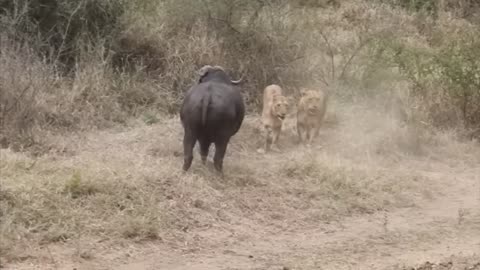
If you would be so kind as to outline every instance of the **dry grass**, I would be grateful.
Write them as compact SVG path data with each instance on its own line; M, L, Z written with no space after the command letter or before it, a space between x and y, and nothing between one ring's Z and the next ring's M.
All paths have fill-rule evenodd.
M423 263L419 263L418 265L414 266L409 266L397 267L394 269L409 270L429 270L427 269L436 270L457 270L470 269L475 270L480 268L480 262L478 256L452 256L451 258L447 258L439 262L433 262L427 261Z
M441 132L432 127L431 111L434 105L442 107L441 115L454 114L458 121L458 112L446 105L450 100L448 95L435 95L439 81L429 84L426 98L414 93L412 85L388 60L376 54L381 42L394 36L406 47L436 52L430 41L443 33L446 40L465 24L476 27L463 20L443 18L438 28L430 29L421 23L418 16L390 6L348 0L339 7L316 10L294 9L288 6L263 8L252 14L251 24L246 25L241 16L232 18L230 28L208 21L202 12L198 21L184 23L165 12L194 12L167 0L169 6L153 8L146 16L132 9L122 16L122 27L111 53L102 42L79 44L75 65L68 76L59 71L59 63L40 57L28 43L19 43L9 35L0 32L0 220L0 256L11 260L28 258L30 250L40 245L86 238L115 241L122 239L159 241L168 238L178 242L183 232L209 226L264 225L294 228L341 219L345 217L410 206L436 192L430 178L411 168L428 167L431 160L444 165L447 156L460 166L469 168L480 162L478 143L461 141L457 136L465 131L452 129ZM230 146L225 162L226 180L218 179L210 168L201 166L197 156L190 173L181 172L181 128L176 113L184 91L192 83L195 70L202 64L220 64L232 70L233 77L246 76L244 91L250 115ZM288 118L281 139L283 153L260 155L256 151L262 144L256 111L263 86L276 82L286 89L286 94L295 96L299 86L326 88L332 95L325 124L315 148L309 149L296 144L294 119ZM217 15L228 16L228 10L220 8ZM151 61L143 62L146 55Z
M146 1L141 5L135 2L123 7L110 2L105 3L108 7L102 15L111 18L116 27L111 36L69 40L74 50L62 52L68 60L75 59L66 76L62 61L52 56L39 55L38 49L48 47L49 43L43 39L26 38L19 25L28 18L3 16L1 22L8 26L1 33L0 100L0 144L20 150L35 145L49 144L42 139L50 132L109 127L142 116L150 122L159 114L176 114L184 92L194 80L195 72L201 65L214 63L226 67L233 77L245 76L244 93L250 111L259 111L262 88L271 83L281 84L287 95L297 95L299 87L319 87L327 89L339 98L355 99L360 97L382 95L399 89L407 102L402 107L424 121L457 127L464 125L459 108L462 99L452 94L453 89L439 89L446 82L432 74L422 79L422 87L420 91L411 85L404 87L405 83L416 84L409 77L399 73L398 64L404 62L412 66L408 53L401 54L402 59L391 59L395 49L384 44L396 43L407 52L420 50L432 54L448 45L446 41L474 35L479 27L461 18L442 16L436 26L428 19L422 24L420 15L409 13L402 9L376 3L347 1L338 6L308 9L284 5L258 6L235 1L228 5L221 4L200 8L195 4L186 9L187 2L167 1L161 5ZM475 121L476 110L475 91L470 96L468 119ZM192 20L177 20L187 15L191 15ZM419 72L414 67L403 72ZM36 150L41 154L49 149ZM81 11L89 14L88 7Z
M256 117L249 117L230 147L226 162L227 179L218 179L209 166L203 167L196 157L191 172L184 174L181 170L181 127L177 118L172 119L160 118L156 124L145 124L141 120L126 130L112 130L82 133L69 137L57 138L56 146L49 154L36 158L9 150L2 150L0 168L2 179L0 206L2 217L0 228L3 247L2 255L12 260L22 255L5 247L20 248L87 237L111 239L155 240L178 234L183 231L218 224L270 225L296 227L340 219L345 216L372 213L377 211L412 206L420 199L435 192L429 185L430 180L417 173L404 171L403 164L392 165L398 157L422 158L406 152L397 152L401 147L410 148L397 143L413 139L380 125L381 116L374 120L372 115L366 114L365 118L356 118L360 109L350 105L351 112L335 111L341 124L331 124L325 128L319 141L320 149L307 149L295 143L294 131L287 128L282 139L284 154L258 155L256 151L263 139L251 140L253 134L258 134ZM344 132L359 138L367 138L366 131L373 122L377 124L377 134L369 140L354 140ZM358 162L368 151L371 159ZM374 152L378 146L383 147L381 152ZM433 146L422 141L423 146Z

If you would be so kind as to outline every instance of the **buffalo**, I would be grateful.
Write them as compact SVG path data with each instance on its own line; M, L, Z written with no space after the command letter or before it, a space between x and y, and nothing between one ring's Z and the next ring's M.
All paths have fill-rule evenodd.
M222 67L206 65L201 68L198 72L200 77L197 83L190 88L187 92L180 110L180 117L184 132L183 146L184 148L184 159L183 170L186 171L190 168L193 160L193 149L198 139L200 147L200 152L202 163L205 164L208 155L210 144L215 143L214 167L219 173L223 174L223 161L230 138L237 133L241 126L245 115L245 105L240 90L236 86L243 80L234 81L230 78Z

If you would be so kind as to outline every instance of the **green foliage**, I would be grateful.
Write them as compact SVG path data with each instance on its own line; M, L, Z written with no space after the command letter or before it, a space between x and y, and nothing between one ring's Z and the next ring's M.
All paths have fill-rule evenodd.
M68 194L74 199L84 196L92 195L93 194L99 191L98 187L92 182L88 182L82 179L80 172L76 171L68 181L66 181L64 188L64 192Z
M442 0L444 1L436 0L377 0L380 2L388 4L395 7L400 7L410 12L421 13L438 19L439 12L445 11L449 12L455 16L461 18L467 19L472 22L477 24L480 23L479 19L480 11L480 2L476 0Z
M340 5L341 1L337 0L290 0L289 2L294 5L297 6L309 8L323 8L328 6L332 6L337 7Z
M143 120L145 124L150 125L158 123L160 121L158 117L156 115L148 112L143 115Z
M450 96L457 104L467 125L478 126L480 123L480 61L480 40L471 41L467 40L454 41L446 47L441 49L439 53L435 59L435 63L440 73L440 79L444 88Z
M422 94L422 90L427 86L428 82L434 74L436 68L433 54L429 50L425 50L417 48L410 48L404 45L398 45L392 49L395 49L394 53L393 60L404 74L410 81L413 85L413 90L418 94Z
M399 6L413 12L424 12L430 15L432 15L436 16L438 11L438 0L381 0L381 2L387 3L394 6Z
M433 119L438 118L438 108L443 108L443 113L447 112L448 108L452 107L461 115L461 119L467 127L480 125L480 62L477 60L480 59L480 40L475 39L463 39L450 41L436 49L426 48L419 48L406 45L399 41L394 40L384 41L378 49L390 52L384 55L389 57L391 62L398 67L403 75L408 79L412 86L412 93L423 100L423 104L430 112ZM436 112L430 111L435 107ZM446 123L436 123L442 125Z

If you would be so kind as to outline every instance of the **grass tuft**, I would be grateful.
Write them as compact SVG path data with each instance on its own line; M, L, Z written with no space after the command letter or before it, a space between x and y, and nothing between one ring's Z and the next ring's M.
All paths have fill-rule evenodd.
M69 180L65 183L64 192L68 194L74 199L78 198L79 197L92 195L100 191L98 185L97 187L95 183L84 181L86 180L82 180L80 172L76 171Z

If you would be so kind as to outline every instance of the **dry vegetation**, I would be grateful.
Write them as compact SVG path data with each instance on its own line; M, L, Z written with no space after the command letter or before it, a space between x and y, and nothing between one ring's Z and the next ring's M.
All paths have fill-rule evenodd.
M435 263L434 261L433 263L428 261L415 267L407 267L405 266L401 268L400 267L397 269L406 270L475 270L480 269L480 262L476 258L470 257L466 258L458 257L453 257L448 260L444 260L446 261Z
M16 0L0 2L0 188L0 264L31 259L38 247L86 239L113 243L155 241L165 243L178 243L189 240L188 231L217 227L262 229L271 226L291 231L324 222L336 222L344 218L409 207L442 194L437 175L454 168L465 174L478 171L480 130L480 43L479 8L475 1L241 1L233 0L211 1L171 0L161 1ZM226 180L219 179L195 157L192 172L184 174L180 171L182 130L176 114L184 92L195 79L195 71L205 63L225 66L235 78L244 77L243 91L250 113L225 160ZM281 85L286 95L297 96L300 87L322 87L332 94L325 125L316 148L308 149L296 144L293 119L287 118L280 142L283 153L260 155L256 151L262 144L258 117L263 87L273 83Z

